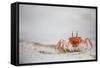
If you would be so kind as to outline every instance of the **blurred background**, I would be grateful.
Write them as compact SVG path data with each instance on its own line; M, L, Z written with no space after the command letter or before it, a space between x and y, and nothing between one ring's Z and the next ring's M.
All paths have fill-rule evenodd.
M95 40L96 28L95 30L96 26L96 11L95 9L87 8L68 7L59 7L47 6L31 5L26 5L22 4L24 5L20 5L19 16L19 24L20 28L19 26L20 31L19 36L20 40L28 41L32 41L37 42L48 44L53 44L57 42L58 40L62 39L67 40L70 36L71 38L72 31L74 34L75 37L77 32L78 32L80 37L85 38L87 37L93 40Z

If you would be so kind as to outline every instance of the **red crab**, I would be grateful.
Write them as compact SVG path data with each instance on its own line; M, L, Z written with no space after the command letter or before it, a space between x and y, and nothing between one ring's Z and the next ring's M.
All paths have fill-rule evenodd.
M64 42L64 40L60 40L60 41L59 40L56 46L57 49L65 49L66 46L72 46L73 48L79 47L82 43L84 47L85 44L86 46L91 46L92 47L92 43L89 38L82 39L82 37L78 36L78 33L76 33L76 36L73 36L73 32L72 32L72 37L69 37L67 42ZM68 42L68 43L67 43ZM67 45L66 45L67 44Z

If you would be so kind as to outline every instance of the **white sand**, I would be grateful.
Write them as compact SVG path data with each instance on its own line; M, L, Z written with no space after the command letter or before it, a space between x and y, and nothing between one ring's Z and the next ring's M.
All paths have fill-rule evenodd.
M92 48L92 49L85 51L79 52L75 52L71 53L71 52L62 53L58 53L57 49L56 51L54 47L55 46L52 46L48 45L48 46L40 44L36 43L38 44L34 43L32 43L20 42L19 49L19 62L20 64L27 63L34 63L47 62L62 61L67 61L82 60L90 60L95 59L95 47Z

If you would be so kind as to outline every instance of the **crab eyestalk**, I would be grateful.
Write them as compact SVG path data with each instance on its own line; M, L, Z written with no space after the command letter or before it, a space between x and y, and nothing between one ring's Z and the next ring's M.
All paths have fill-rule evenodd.
M78 31L76 34L76 37L78 37Z
M73 36L73 31L72 33L72 38Z

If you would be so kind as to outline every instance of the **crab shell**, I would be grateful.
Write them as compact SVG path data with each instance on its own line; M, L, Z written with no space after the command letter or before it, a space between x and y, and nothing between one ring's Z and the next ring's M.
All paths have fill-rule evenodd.
M70 37L69 39L69 43L71 43L73 47L78 47L82 40L81 37Z

